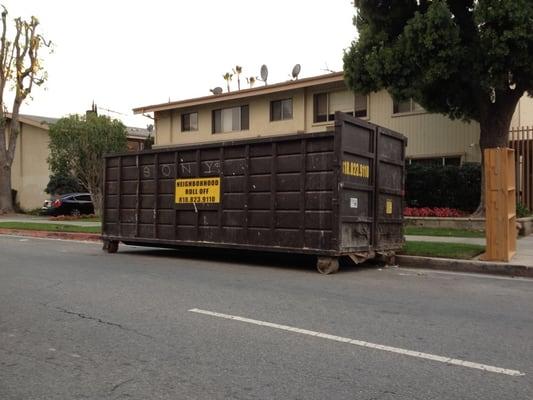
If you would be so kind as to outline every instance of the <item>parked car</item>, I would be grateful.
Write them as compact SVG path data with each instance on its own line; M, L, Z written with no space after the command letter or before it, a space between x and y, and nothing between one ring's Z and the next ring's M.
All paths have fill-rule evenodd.
M60 215L69 215L78 216L84 214L94 214L94 205L93 205L90 193L72 193L70 194L66 194L54 199L46 200L41 210L41 215L51 215L55 216Z

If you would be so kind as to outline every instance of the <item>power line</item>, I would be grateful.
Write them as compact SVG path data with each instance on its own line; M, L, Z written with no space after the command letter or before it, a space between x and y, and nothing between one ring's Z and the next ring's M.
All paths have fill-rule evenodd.
M102 107L99 105L98 104L98 109L113 113L125 116L131 116L130 114L126 114L121 112L116 111Z

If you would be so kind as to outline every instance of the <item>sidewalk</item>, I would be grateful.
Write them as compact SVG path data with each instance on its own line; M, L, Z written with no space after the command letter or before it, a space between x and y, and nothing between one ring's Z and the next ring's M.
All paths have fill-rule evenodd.
M533 277L533 234L529 236L518 238L517 243L517 251L513 258L508 262L504 262L482 261L478 259L472 260L463 260L439 258L411 256L397 256L397 259L400 264L407 267L437 269L444 269L465 272L477 272L516 276ZM485 245L485 238L468 238L425 236L405 235L406 241L419 241L449 243L460 243Z
M533 234L525 237L519 238L517 241L517 251L515 255L509 263L512 264L517 264L527 265L533 267Z
M38 216L22 214L10 214L8 215L0 215L0 222L25 222L29 223L50 224L56 224L76 226L91 227L98 227L102 224L100 222L88 221L84 221L83 219L71 221L59 221L49 220L47 216Z

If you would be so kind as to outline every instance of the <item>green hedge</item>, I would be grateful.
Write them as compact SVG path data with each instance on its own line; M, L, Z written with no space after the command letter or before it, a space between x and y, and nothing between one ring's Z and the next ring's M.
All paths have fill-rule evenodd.
M77 178L67 173L56 173L49 176L49 181L45 190L46 193L52 195L61 195L70 193L81 192L85 192L87 191L79 182Z
M448 207L470 212L474 211L477 207L480 199L481 179L481 168L480 164L469 163L461 166L443 166L411 165L407 166L406 172L406 182L405 186L406 194L406 205L409 207Z

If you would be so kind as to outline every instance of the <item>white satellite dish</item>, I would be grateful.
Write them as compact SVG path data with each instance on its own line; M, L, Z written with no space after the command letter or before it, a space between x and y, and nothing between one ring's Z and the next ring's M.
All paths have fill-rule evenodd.
M297 64L293 67L292 72L292 78L294 79L298 79L298 76L301 70L301 65L299 64Z
M211 92L215 95L217 95L222 94L223 90L221 87L215 87L214 89L210 89Z
M267 83L268 73L268 69L266 65L264 64L263 64L260 71L261 79L264 83L265 81L265 86Z

